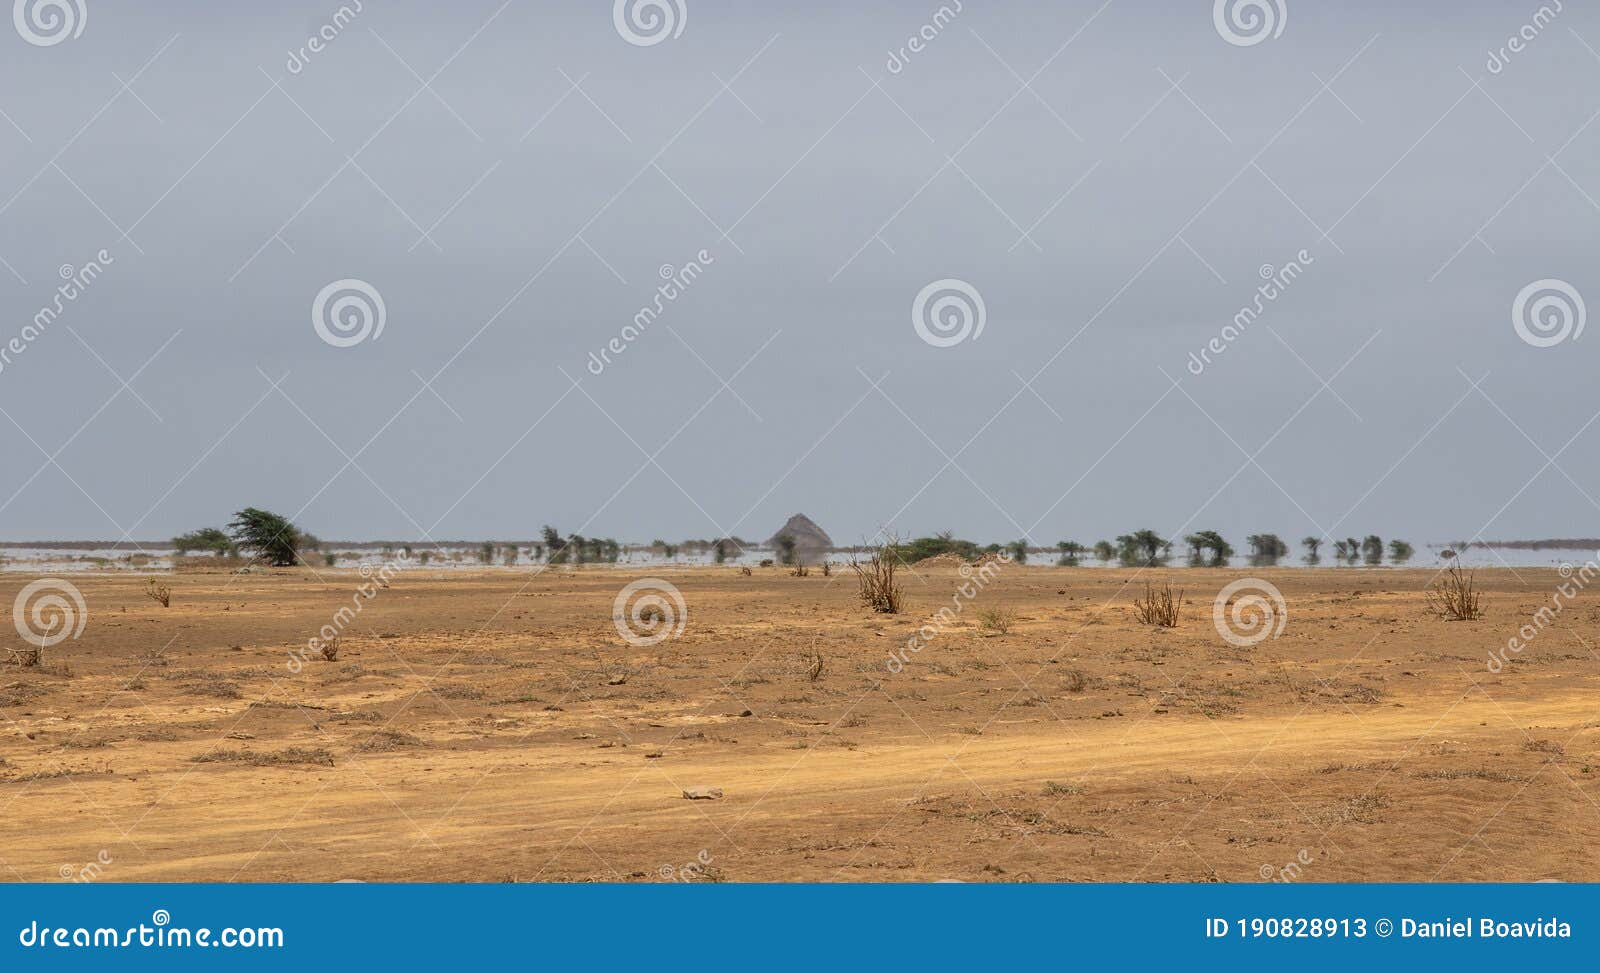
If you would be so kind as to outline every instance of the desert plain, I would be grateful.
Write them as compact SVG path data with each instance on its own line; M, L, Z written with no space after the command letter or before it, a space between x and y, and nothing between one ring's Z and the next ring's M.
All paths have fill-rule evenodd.
M901 573L906 608L893 616L865 609L848 569L796 578L781 568L405 570L344 625L336 659L306 658L305 646L366 580L353 570L187 571L168 576L169 607L147 598L143 576L75 576L89 613L82 636L45 649L40 666L0 665L0 878L13 881L1274 881L1600 881L1600 603L1584 592L1495 673L1486 662L1549 601L1561 578L1554 569L1478 570L1485 617L1447 622L1425 608L1429 568L1122 569L1008 565L959 616L893 672L889 658L950 602L963 577L949 565ZM1211 616L1215 593L1246 572L1273 583L1285 598L1282 634L1243 648L1223 640ZM670 581L684 596L683 631L655 645L630 645L613 622L618 590L646 575ZM1131 606L1146 580L1170 581L1185 594L1176 628L1139 625ZM11 601L32 576L0 575L0 599Z

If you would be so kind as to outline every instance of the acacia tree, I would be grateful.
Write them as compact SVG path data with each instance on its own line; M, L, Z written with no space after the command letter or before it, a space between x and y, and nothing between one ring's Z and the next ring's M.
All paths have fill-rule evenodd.
M1415 553L1413 546L1402 540L1391 540L1389 544L1389 555L1392 562L1399 564L1407 562Z
M1096 542L1093 549L1096 557L1103 562L1109 562L1117 555L1117 548L1109 541L1101 540Z
M1381 563L1384 555L1384 545L1382 539L1377 535L1368 535L1361 543L1361 551L1365 562L1369 565L1376 565Z
M1323 542L1321 538L1309 535L1302 539L1301 544L1306 548L1307 552L1305 559L1308 563L1317 564L1320 560L1318 551Z
M1018 564L1026 564L1028 555L1028 546L1026 540L1016 540L1006 545L1006 548L1014 562Z
M794 537L786 533L774 537L774 545L781 564L792 565L796 562L796 542Z
M1074 541L1061 541L1056 545L1061 554L1058 563L1061 566L1076 566L1085 550L1083 546Z
M1250 535L1247 539L1251 552L1252 563L1258 565L1273 565L1289 552L1288 545L1275 534L1262 534Z
M1132 533L1118 536L1117 541L1120 546L1120 554L1123 561L1131 565L1141 563L1148 565L1154 565L1160 562L1164 553L1170 548L1171 542L1161 537L1151 529L1141 529Z
M236 513L229 526L233 542L254 559L272 566L292 566L300 561L299 552L303 549L315 549L317 542L313 536L299 530L286 517L261 509L248 507Z
M1222 566L1234 552L1231 546L1218 532L1207 530L1188 535L1183 539L1189 545L1191 562L1196 565L1207 562L1211 566Z

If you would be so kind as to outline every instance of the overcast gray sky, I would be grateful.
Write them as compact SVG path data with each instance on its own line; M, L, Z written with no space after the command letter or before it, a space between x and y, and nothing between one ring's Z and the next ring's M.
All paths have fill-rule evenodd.
M1599 300L1595 242L1600 231L1600 17L1591 9L1479 0L1448 5L1264 3L1268 32L1220 31L1209 2L963 2L836 3L665 0L655 35L601 2L367 2L317 50L290 56L337 19L338 4L73 0L71 31L0 29L0 339L25 349L0 360L0 537L150 538L224 520L247 503L279 510L325 538L533 536L540 524L628 539L767 534L801 510L846 543L881 529L1085 543L1133 528L1310 534L1505 538L1595 533L1600 471L1592 382L1600 337L1515 329L1512 304L1532 282L1550 279ZM926 285L950 278L982 295L982 335L918 334L912 307ZM363 280L384 302L382 334L315 328L312 304L331 282ZM701 273L597 376L588 363L656 297L663 276L695 261ZM1299 272L1238 336L1219 337L1264 281L1293 260ZM100 272L40 333L23 329L91 261ZM1226 349L1196 375L1190 359L1216 337ZM1520 32L1532 37L1494 66L1489 56Z

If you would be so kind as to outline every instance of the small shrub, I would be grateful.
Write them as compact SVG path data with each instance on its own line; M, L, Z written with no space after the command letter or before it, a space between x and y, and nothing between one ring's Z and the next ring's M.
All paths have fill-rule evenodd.
M330 640L326 640L322 642L321 653L323 659L330 662L337 661L340 647L340 638L336 635Z
M993 609L984 609L979 611L977 616L980 628L983 632L1003 636L1008 634L1015 620L1015 612L1007 610Z
M169 586L158 584L154 578L147 579L145 593L149 598L158 603L164 608L170 606L171 592Z
M1482 617L1484 611L1481 604L1481 594L1474 586L1474 571L1463 571L1457 559L1433 585L1427 593L1427 605L1429 610L1448 620L1474 620Z
M826 664L824 656L819 652L811 653L806 659L808 680L814 684L825 674Z
M1182 598L1182 591L1174 592L1169 582L1164 582L1159 590L1146 580L1144 597L1135 599L1135 616L1139 623L1161 627L1176 627Z
M859 583L859 595L862 601L875 612L893 614L900 612L903 592L895 580L895 571L898 564L891 541L874 552L870 560L864 564L853 559L850 565L857 575Z
M747 577L752 575L752 569L748 566L742 566L740 569L740 574Z
M824 561L820 566L820 571L823 577L831 577L832 572L830 562Z

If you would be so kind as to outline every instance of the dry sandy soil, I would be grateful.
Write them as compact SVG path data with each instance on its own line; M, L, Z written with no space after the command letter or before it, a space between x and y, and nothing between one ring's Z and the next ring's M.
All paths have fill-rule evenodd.
M355 572L177 573L169 609L145 598L140 577L74 577L90 608L83 637L47 650L42 668L0 667L0 877L53 881L94 861L101 880L781 881L1117 881L1600 880L1600 658L1594 650L1600 604L1585 594L1497 675L1484 662L1549 599L1559 579L1554 570L1482 571L1487 617L1448 623L1424 612L1425 569L1261 570L1286 596L1289 623L1280 637L1246 649L1226 644L1211 621L1212 598L1238 571L1172 570L1188 594L1176 629L1145 628L1132 619L1135 571L1012 566L898 674L885 668L889 654L950 599L961 578L948 567L905 578L905 613L876 616L858 604L852 578L713 568L656 572L682 589L689 615L681 637L645 649L624 644L611 621L613 596L637 574L611 569L464 573L411 568L368 602L346 631L338 658L289 670L290 655L353 598ZM1009 634L984 632L976 615L986 607L1016 615ZM30 577L0 577L0 604L9 604ZM720 800L686 800L694 787L721 788Z

